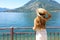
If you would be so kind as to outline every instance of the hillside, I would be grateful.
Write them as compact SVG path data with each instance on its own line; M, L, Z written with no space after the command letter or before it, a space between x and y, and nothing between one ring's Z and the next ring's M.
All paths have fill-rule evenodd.
M51 11L55 9L56 11L57 9L60 10L60 4L55 1L51 0L32 0L28 2L28 3L21 7L17 8L13 10L11 10L9 11L16 12L29 12L37 10L36 9L41 7L47 9L49 11Z

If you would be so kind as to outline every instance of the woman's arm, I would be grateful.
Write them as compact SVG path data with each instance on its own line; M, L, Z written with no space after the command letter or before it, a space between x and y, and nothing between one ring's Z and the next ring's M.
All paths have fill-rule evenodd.
M34 21L34 25L33 30L36 30L38 24L39 26L41 24L39 20L36 18Z
M51 18L51 14L49 13L47 13L48 17L45 19L48 20Z
M50 19L51 18L51 14L47 13L48 17L47 18L41 17L42 19L46 21Z

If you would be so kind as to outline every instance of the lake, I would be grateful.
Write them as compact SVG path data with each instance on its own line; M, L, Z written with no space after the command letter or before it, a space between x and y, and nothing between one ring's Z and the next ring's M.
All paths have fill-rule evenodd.
M3 27L12 27L10 26L17 27L33 27L34 24L34 20L36 16L36 13L24 13L10 12L0 12L0 28ZM56 13L52 12L51 14L52 16L50 20L46 23L46 26L54 26L55 28L55 26L59 27L60 25L60 12L54 12ZM14 40L16 39L16 35L17 37L17 39L22 39L26 38L29 39L30 37L34 40L35 35L33 33L32 35L28 34L29 35L24 34L20 35L22 34L15 35L17 34L14 34ZM48 40L49 40L51 36L54 40L54 37L55 37L57 37L55 39L57 39L58 36L57 34L54 36L54 34L52 35L49 34L49 32L60 32L60 29L47 29L47 31L48 35L47 33L48 37ZM33 32L33 30L31 29L16 29L18 30L14 30L14 32ZM3 32L4 33L10 32L10 30L0 30L0 39L2 40L3 36ZM8 36L8 40L11 40L10 39L10 35L6 36L8 35L6 34L4 34L4 40L7 40L7 38ZM60 37L60 34L59 35ZM30 40L31 40L31 39L30 38ZM56 36L56 35L57 35L57 36Z
M17 27L33 27L34 23L33 25L34 21L35 16L36 18L36 13L23 13L11 12L0 12L0 27L12 27L10 26ZM53 12L51 13L52 17L46 24L46 26L60 26L60 12L54 12L56 13Z

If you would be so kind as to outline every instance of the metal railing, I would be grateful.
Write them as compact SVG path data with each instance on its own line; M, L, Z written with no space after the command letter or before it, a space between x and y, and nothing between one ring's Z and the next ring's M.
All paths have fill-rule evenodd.
M33 28L27 27L22 27L20 28L0 28L0 40L36 40L35 36L35 32L31 29ZM48 37L46 38L49 40L60 40L60 28L59 27L55 27L49 28L48 26L47 31L48 29L47 34Z

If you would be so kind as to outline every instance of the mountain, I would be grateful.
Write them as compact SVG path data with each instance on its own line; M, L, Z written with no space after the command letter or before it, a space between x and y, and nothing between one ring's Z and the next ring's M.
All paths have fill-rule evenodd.
M5 8L0 8L0 12L3 12L9 9Z
M38 8L44 8L49 11L60 10L60 4L53 0L32 0L30 1L26 4L24 6L17 8L13 10L11 10L9 11L16 12L29 12L34 11Z

